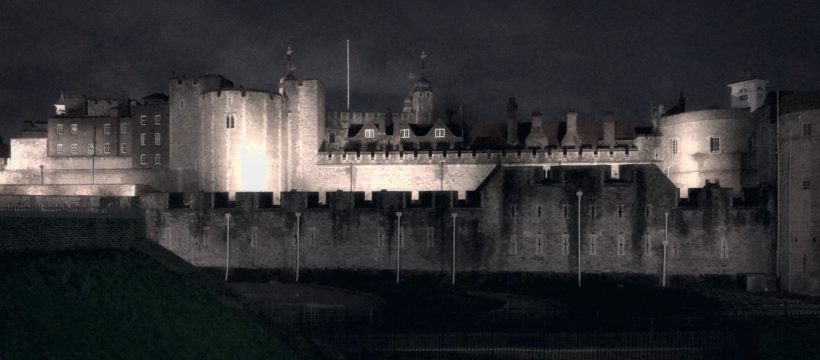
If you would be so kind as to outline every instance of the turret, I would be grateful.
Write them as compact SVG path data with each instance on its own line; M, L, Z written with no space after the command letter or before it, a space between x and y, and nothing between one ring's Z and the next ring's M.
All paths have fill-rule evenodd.
M763 105L766 95L766 88L768 81L756 78L751 71L752 70L746 69L745 80L733 83L728 85L731 89L730 98L731 96L731 108L748 108L752 111L754 111Z

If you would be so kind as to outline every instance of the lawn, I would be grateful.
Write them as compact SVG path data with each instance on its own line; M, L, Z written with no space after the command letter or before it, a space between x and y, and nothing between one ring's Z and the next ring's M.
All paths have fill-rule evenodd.
M147 256L136 252L112 251L16 255L0 256L0 359L230 359L302 359L270 330L240 310L223 305L216 297L199 285L171 272Z

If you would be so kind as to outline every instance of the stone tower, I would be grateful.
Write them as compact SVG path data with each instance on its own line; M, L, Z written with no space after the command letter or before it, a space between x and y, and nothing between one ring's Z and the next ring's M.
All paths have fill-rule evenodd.
M412 110L414 114L414 124L429 125L433 123L433 89L430 81L423 77L416 82L416 83L412 91Z

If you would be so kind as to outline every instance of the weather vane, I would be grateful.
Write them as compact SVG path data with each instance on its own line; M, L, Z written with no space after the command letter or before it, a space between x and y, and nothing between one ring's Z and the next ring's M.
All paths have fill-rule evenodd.
M293 50L289 45L286 51L286 56L288 63L287 65L288 75L293 75L293 71L295 70L295 66L293 62L294 52Z

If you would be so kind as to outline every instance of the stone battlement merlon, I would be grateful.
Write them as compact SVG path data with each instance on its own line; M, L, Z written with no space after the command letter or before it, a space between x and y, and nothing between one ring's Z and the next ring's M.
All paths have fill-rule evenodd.
M614 162L627 164L644 163L655 163L660 161L651 154L626 147L606 148L559 148L552 147L545 149L477 150L457 150L445 151L437 150L346 152L317 152L317 165L368 164L422 164L437 163L444 161L449 164L479 164L512 163L523 164L575 162L589 164Z

